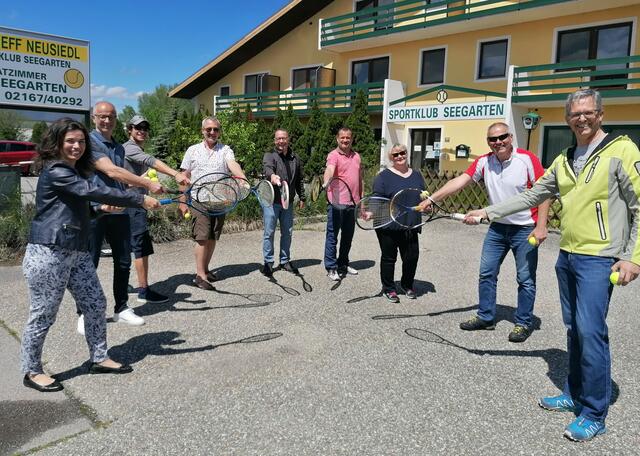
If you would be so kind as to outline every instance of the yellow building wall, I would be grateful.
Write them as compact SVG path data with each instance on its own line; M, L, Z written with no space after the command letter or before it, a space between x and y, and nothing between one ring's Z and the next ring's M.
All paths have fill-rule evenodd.
M336 70L336 85L350 84L350 61L386 56L390 58L389 78L402 81L405 86L405 94L410 95L425 90L429 86L419 86L420 62L421 49L447 47L444 84L503 93L507 93L507 77L498 80L480 81L476 79L479 41L509 37L508 64L520 66L553 63L555 52L557 29L578 28L598 24L635 20L640 14L640 4L594 12L552 17L529 23L522 23L372 48L364 48L366 41L362 42L362 49L342 53L318 50L319 19L353 12L354 0L338 0L298 26L285 36L198 95L194 101L212 111L214 95L218 94L221 86L230 86L231 95L244 93L244 75L266 72L280 77L280 90L290 90L293 68L322 65ZM474 158L489 151L485 139L487 127L497 119L470 121L454 121L396 124L397 138L403 138L409 147L410 128L442 128L443 157L441 164L446 170L464 170ZM531 137L530 149L539 155L540 139L543 125L564 123L562 108L547 108L538 110L542 117L541 124ZM449 91L447 103L457 103L486 101L485 97ZM611 108L607 113L607 120L636 118L631 107ZM454 157L455 146L462 143L471 146L472 155L469 160ZM435 92L409 101L408 106L435 103ZM635 23L631 53L636 54L640 42ZM567 4L567 11L575 12L575 2Z

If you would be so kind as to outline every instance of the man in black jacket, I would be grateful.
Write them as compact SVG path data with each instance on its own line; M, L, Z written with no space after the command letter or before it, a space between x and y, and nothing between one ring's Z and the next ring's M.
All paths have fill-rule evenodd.
M305 196L303 182L302 165L299 159L289 148L289 136L287 131L283 129L276 129L274 136L275 149L265 154L263 158L263 166L265 178L271 182L274 187L275 195L273 207L263 207L264 234L263 239L263 248L264 264L261 271L267 277L272 276L274 261L274 235L277 222L279 221L281 234L279 258L279 264L281 269L297 274L297 269L290 263L290 250L293 227L293 202L296 194L299 194L299 208L304 207ZM284 209L281 204L280 187L282 181L287 181L290 191L288 208Z

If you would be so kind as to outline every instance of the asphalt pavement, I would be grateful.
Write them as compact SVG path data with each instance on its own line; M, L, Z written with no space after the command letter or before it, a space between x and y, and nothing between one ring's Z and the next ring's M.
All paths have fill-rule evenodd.
M430 223L420 236L421 249L417 278L418 299L392 304L379 295L379 249L374 233L357 230L350 261L361 274L330 283L322 265L324 227L321 223L294 231L292 254L304 278L279 270L271 282L260 274L262 232L223 234L211 263L219 278L214 292L191 286L194 270L191 240L156 245L156 253L150 259L153 288L172 297L166 304L137 304L135 295L130 295L130 304L147 322L139 328L109 321L108 332L111 357L134 365L132 375L88 375L87 344L77 332L73 299L67 294L44 348L45 370L63 381L65 392L44 395L23 387L19 366L19 337L28 315L28 294L20 266L0 267L0 383L0 455L33 450L37 455L479 455L640 454L637 424L640 417L639 345L637 341L638 282L615 290L608 318L613 360L614 399L607 422L608 433L582 445L566 440L561 434L573 415L543 411L536 404L537 397L557 393L566 375L565 334L559 311L557 286L553 269L559 240L555 233L540 248L535 332L523 345L508 342L516 296L515 272L512 256L507 257L500 276L498 292L498 321L496 331L462 332L457 325L474 314L477 303L477 269L485 226L469 227L449 220ZM98 271L108 296L108 317L112 317L111 258L102 258Z

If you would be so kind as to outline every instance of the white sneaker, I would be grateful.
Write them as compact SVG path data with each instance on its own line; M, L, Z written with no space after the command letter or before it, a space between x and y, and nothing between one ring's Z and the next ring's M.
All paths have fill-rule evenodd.
M331 281L338 281L341 279L336 269L332 269L328 271L327 275Z
M351 275L357 275L359 274L358 270L355 269L349 266L347 266L347 273Z
M80 335L84 336L85 335L84 316L82 315L80 315L77 322L77 331Z
M131 325L136 326L140 326L146 324L143 318L138 316L134 313L133 309L127 307L119 313L115 313L113 319L116 322L122 322Z

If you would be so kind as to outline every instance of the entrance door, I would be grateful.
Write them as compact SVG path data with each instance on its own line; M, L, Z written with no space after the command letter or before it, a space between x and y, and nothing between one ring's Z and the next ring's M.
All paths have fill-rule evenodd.
M434 148L434 143L441 141L441 129L411 129L410 165L413 169L429 169L436 172L439 172L439 156Z

